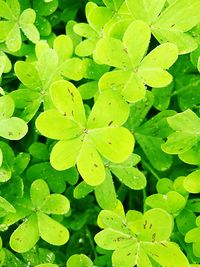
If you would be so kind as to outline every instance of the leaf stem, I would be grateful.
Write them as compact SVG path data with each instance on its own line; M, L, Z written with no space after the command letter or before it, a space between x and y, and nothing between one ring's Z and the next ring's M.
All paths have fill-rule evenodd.
M144 165L153 176L158 180L160 180L160 178L157 174L153 169L146 161L142 160L142 162Z
M87 236L92 249L93 253L96 259L98 257L94 243L91 233L88 227L85 228L86 232L86 236Z

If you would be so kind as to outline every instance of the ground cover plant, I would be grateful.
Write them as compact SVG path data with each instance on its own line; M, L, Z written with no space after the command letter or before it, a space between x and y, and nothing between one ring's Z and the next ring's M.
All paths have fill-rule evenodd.
M173 267L200 267L200 80L200 0L13 0L0 0L0 267Z

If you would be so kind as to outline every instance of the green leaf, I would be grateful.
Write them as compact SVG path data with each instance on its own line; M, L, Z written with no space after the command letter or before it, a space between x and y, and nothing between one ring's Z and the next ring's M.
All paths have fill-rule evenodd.
M0 218L3 214L4 217L6 214L7 213L15 213L16 211L14 207L4 198L0 196Z
M173 214L177 215L184 207L186 203L185 198L181 195L178 193L174 191L171 191L164 195L160 194L153 194L146 199L145 203L152 208L161 208L172 214Z
M199 135L200 133L200 120L198 117L192 110L189 109L185 111L177 114L168 118L167 120L171 128L172 128L177 131L183 131L186 133L195 135ZM184 126L188 125L187 126L187 127Z
M174 2L172 5L171 5L160 15L155 23L152 28L152 31L156 38L161 42L166 42L166 41L174 43L178 46L180 54L185 54L194 50L197 48L197 44L194 39L190 36L184 33L194 27L199 21L198 12L196 11L200 8L200 4L198 0L190 2L190 9L187 8L188 1L184 0ZM188 17L190 17L190 21L188 23Z
M132 153L133 149L135 143L133 135L125 128L121 127L108 127L106 128L90 130L89 131L89 137L94 143L97 150L107 159L113 162L118 163L125 161L130 155ZM121 140L126 140L126 142L121 142ZM119 144L120 146L120 151L119 148Z
M48 197L49 197L50 193L47 183L45 181L41 179L38 179L34 181L31 186L30 193L31 200L33 204L36 208L40 208Z
M1 96L0 99L0 119L4 119L9 118L13 115L15 107L14 101L12 99L9 95L4 95L6 96Z
M53 73L55 76L55 71L58 65L58 57L56 51L53 51L55 50L49 48L44 51L41 54L38 59L36 66L40 75L40 79L42 83L43 87L45 87L45 88L50 85L51 81L52 83Z
M94 188L86 183L87 182L83 181L79 183L74 189L73 194L74 198L79 199L86 197L89 193L93 191Z
M153 88L152 91L153 94L155 99L154 100L154 106L157 110L161 111L165 110L169 107L171 98L171 95L174 88L174 84L172 81L172 83L165 87L159 88Z
M173 77L166 71L161 69L162 68L144 68L140 67L138 73L141 78L142 78L145 83L146 84L151 87L164 87L168 85L172 82Z
M154 208L144 213L143 218L143 224L141 227L140 233L139 234L138 239L145 242L151 242L167 240L170 236L173 229L173 220L171 216L171 215L162 209L158 208Z
M44 112L39 115L36 120L36 127L40 132L43 135L49 138L59 140L65 140L77 137L81 135L82 131L83 131L75 121L54 109L52 109Z
M101 158L99 154L94 147L87 138L83 141L83 144L79 155L77 161L77 167L80 174L86 183L87 183L92 186L96 186L100 184L104 181L105 177L105 169Z
M82 79L85 73L84 67L83 65L83 61L81 59L77 58L74 57L74 58L69 59L62 64L59 69L60 70L60 74L65 77L71 80L78 81Z
M39 0L33 0L33 7L36 12L41 16L48 16L55 12L58 6L58 0L47 1Z
M114 38L103 38L98 41L96 48L94 52L94 58L98 63L105 64L122 69L131 68L131 62L127 53L124 49L123 43L119 40Z
M10 245L13 250L19 253L23 253L29 250L36 244L39 239L39 234L37 224L37 219L35 215L36 214L33 214L14 231L11 236L10 241Z
M30 156L29 154L24 152L20 152L15 159L14 166L14 171L15 175L19 175L22 174L27 167L30 161Z
M115 188L113 182L112 176L108 170L106 170L106 175L105 179L100 185L96 187L94 191L97 202L102 209L113 209L116 207L117 203L117 198ZM109 202L108 200L109 198Z
M70 208L70 204L68 199L64 196L60 194L50 194L45 200L41 208L41 211L48 214L64 214L68 212Z
M34 10L30 8L26 9L21 13L19 20L20 25L23 26L26 24L33 24L35 20L36 16L36 14Z
M149 23L150 24L155 21L155 20L162 10L166 1L167 0L162 0L158 2L155 0L150 1L146 0L139 1L135 0L126 0L127 5L133 16L134 17L138 19L143 20Z
M19 118L15 117L11 117L13 118L4 119L0 121L0 136L1 136L7 139L12 140L18 140L24 137L28 131L28 129L27 125L24 121Z
M184 162L188 164L197 165L199 165L200 163L199 153L200 147L200 143L198 142L195 146L183 153L178 155L180 159Z
M0 2L0 17L8 20L12 20L13 19L13 15L12 11L7 3L2 0Z
M82 143L82 137L78 137L80 138L76 138L68 140L60 141L54 146L50 155L50 162L54 169L55 168L57 170L64 170L69 168L73 166L75 166L77 159L81 149Z
M111 126L120 126L125 123L129 115L129 108L128 104L124 101L118 93L110 90L106 90L101 92L98 98L93 107L88 119L88 123L87 124L89 129L106 127ZM120 109L120 114L119 112Z
M61 63L68 59L72 56L73 52L73 44L72 40L69 36L65 35L60 35L54 40L53 47L57 54L58 55L59 63Z
M39 212L37 213L38 225L39 233L42 239L49 243L50 244L57 246L60 246L64 244L68 241L69 237L69 233L67 229L62 225L48 216L41 212Z
M182 111L187 110L185 109L196 107L198 104L200 100L200 95L197 89L198 87L199 89L200 82L199 75L194 74L190 74L186 73L186 74L178 76L177 75L175 87L177 95L179 105Z
M79 86L78 89L80 93L83 100L87 100L93 98L98 91L98 82L96 81L90 81L92 82L87 82Z
M22 42L21 39L21 35L19 27L17 23L15 23L12 28L8 33L6 39L6 43L8 50L12 51L10 52L15 52L19 50L21 47Z
M197 170L193 172L186 176L184 180L184 188L189 192L194 194L195 193L199 193L200 191L200 182L199 180L200 170Z
M83 267L92 267L94 266L92 262L86 255L82 254L76 254L72 255L68 260L67 263L67 267L72 267L76 266Z
M121 166L119 163L119 166L115 165L116 166L111 167L111 170L114 174L120 181L121 182L130 188L134 190L140 190L144 188L145 188L147 181L146 183L146 178L144 174L141 171L134 167L123 167L123 163Z
M34 142L34 144L33 142L29 148L29 152L32 157L42 160L48 160L49 158L49 153L46 145L40 142Z
M172 128L177 132L175 132L168 136L167 142L164 144L162 146L163 151L170 154L180 154L185 152L193 147L198 141L200 133L200 121L197 115L192 111L188 109L188 110L170 117L167 120L171 128Z
M128 234L126 234L122 232L114 230L110 228L107 228L100 232L95 235L95 241L97 244L99 246L104 249L110 250L114 250L120 247L130 246L131 245L137 242L135 238Z
M12 173L11 168L6 164L2 164L2 166L0 168L0 182L6 182L11 179Z
M58 111L63 114L68 118L71 118L80 123L84 125L86 121L84 108L80 93L79 92L72 83L71 83L67 81L58 81L54 83L53 83L50 88L50 93L53 103Z
M172 133L167 139L167 142L161 145L162 150L166 153L171 154L179 154L184 153L189 150L196 144L198 140L196 136L191 136L191 134L179 132L174 132L176 133Z
M178 51L177 46L172 43L166 43L158 46L153 50L145 57L141 63L140 69L141 68L147 69L150 68L156 68L167 69L173 65L177 59L178 57ZM168 51L168 54L166 54L166 51Z
M36 90L38 90L42 87L40 79L38 72L33 64L26 62L22 61L18 61L15 63L14 70L18 78L23 84L29 88Z
M131 60L133 66L136 67L138 66L145 55L147 51L150 41L151 33L150 29L148 25L142 21L137 20L131 23L127 29L123 37L123 42L126 47L129 56ZM139 39L138 36L142 36Z
M188 231L196 227L196 222L195 224L196 218L196 216L194 212L188 209L183 209L180 213L176 218L176 222L178 230L184 237Z
M176 267L182 266L184 267L188 267L188 261L186 257L177 244L170 242L165 241L160 243L161 244L147 243L142 244L142 246L145 250L146 253L158 263L162 266L169 265ZM156 256L159 255L158 257Z

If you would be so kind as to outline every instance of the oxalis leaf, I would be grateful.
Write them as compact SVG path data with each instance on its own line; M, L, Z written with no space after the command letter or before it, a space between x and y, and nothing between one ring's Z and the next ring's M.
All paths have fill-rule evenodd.
M94 55L94 59L101 63L109 65L121 69L104 74L99 81L99 86L100 90L110 89L117 90L124 98L127 102L135 102L143 98L146 93L146 85L153 87L163 87L171 83L172 77L166 70L178 59L178 48L172 43L166 43L159 46L153 50L145 57L149 45L151 33L149 27L144 21L136 20L129 25L123 37L123 41L113 38L102 38L97 44ZM166 55L166 51L168 51L168 56ZM142 35L138 34L143 31Z
M69 201L65 196L58 194L50 194L48 186L44 180L38 179L33 182L31 186L30 193L30 198L32 203L28 202L23 204L23 206L30 211L26 211L25 216L30 215L25 218L23 223L13 232L10 238L10 245L13 250L20 253L23 253L28 251L36 244L40 237L47 242L53 245L57 245L57 246L65 244L69 238L69 233L68 229L58 222L46 214L64 214L68 212L70 208ZM17 210L15 217L16 217L16 221L23 218L24 214L22 214ZM25 240L28 239L28 242Z
M36 122L36 126L41 133L46 136L55 139L60 140L53 148L50 158L50 162L55 169L60 170L67 169L77 164L78 170L85 181L89 184L93 186L99 185L105 178L105 169L99 153L106 158L117 163L126 160L133 150L134 142L134 138L128 130L120 126L126 121L129 111L127 104L123 102L117 93L110 91L102 92L98 98L90 114L87 123L83 105L79 91L70 82L64 81L59 81L52 84L50 91L53 103L57 109L48 110L38 116ZM120 105L122 108L119 116L117 112ZM126 139L126 143L120 141L122 136ZM118 148L119 143L121 143L121 148L119 152ZM102 117L101 109L105 110Z
M170 126L175 132L168 136L167 142L161 146L164 152L171 154L181 154L189 150L198 143L200 134L200 121L198 117L192 110L188 109L188 110L170 117L167 120Z
M200 1L198 0L189 2L185 0L172 1L168 7L164 8L166 0L159 1L159 5L156 1L150 1L146 0L142 1L132 0L126 0L127 5L134 18L137 19L142 20L151 25L151 31L157 40L161 43L171 42L177 45L179 50L179 54L185 54L194 50L197 48L197 44L194 38L190 35L187 32L199 23L200 19L197 11L200 7ZM190 5L190 9L187 9L188 5ZM188 17L190 17L190 21L188 23Z
M115 266L131 266L135 265L140 266L152 266L152 258L159 264L163 266L170 264L174 266L179 266L180 261L183 266L188 266L188 261L178 246L172 242L168 241L169 238L173 229L173 221L170 215L162 209L156 208L146 212L143 214L137 211L129 210L125 217L119 214L115 211L108 211L104 210L100 212L98 219L101 226L104 229L95 236L95 240L98 245L99 246L105 249L114 250L112 257L112 261ZM157 219L159 216L159 223Z
M0 108L1 112L0 119L0 136L10 140L18 140L25 136L28 130L27 124L21 119L17 117L10 117L13 115L14 109L14 102L10 96L8 95L4 96L1 96L0 99Z

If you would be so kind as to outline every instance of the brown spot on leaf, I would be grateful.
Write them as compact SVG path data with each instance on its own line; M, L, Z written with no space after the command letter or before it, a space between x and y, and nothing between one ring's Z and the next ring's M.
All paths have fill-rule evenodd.
M114 121L110 121L108 124L108 126L112 126L111 125L113 122Z

